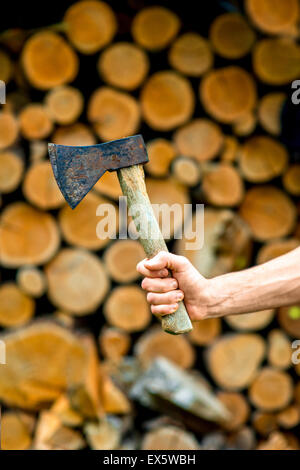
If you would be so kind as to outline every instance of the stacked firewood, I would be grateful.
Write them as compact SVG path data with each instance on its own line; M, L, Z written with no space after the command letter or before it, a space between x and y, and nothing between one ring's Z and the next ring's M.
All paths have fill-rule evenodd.
M164 334L152 317L135 266L145 256L137 239L113 240L114 223L96 235L98 205L110 203L118 213L119 184L114 173L106 173L74 211L67 206L55 182L47 153L47 141L67 145L91 145L143 132L151 161L145 166L147 186L152 203L187 204L205 203L204 248L186 250L187 233L173 244L174 232L184 223L181 216L173 218L169 248L188 257L204 276L211 277L267 261L300 245L300 166L280 139L282 127L281 112L289 98L290 83L300 77L299 0L246 0L214 17L205 38L202 31L188 30L175 9L128 1L128 14L122 22L113 2L90 0L73 3L66 11L61 23L32 31L11 29L0 34L0 77L7 85L7 102L0 109L0 183L1 205L0 232L0 338L6 346L6 364L0 364L0 401L2 405L2 449L12 449L298 449L300 417L300 366L292 364L292 341L300 337L300 306L201 321L186 337ZM94 90L89 87L90 73L99 85ZM87 55L94 68L80 67Z

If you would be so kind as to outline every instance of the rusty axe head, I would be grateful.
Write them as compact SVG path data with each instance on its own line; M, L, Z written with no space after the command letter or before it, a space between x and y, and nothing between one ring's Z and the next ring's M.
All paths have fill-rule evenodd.
M90 146L68 146L52 144L48 144L49 153L54 175L58 185L64 197L73 210L99 179L107 170L112 171L131 166L148 162L148 157L143 138L141 135L137 135L106 143Z

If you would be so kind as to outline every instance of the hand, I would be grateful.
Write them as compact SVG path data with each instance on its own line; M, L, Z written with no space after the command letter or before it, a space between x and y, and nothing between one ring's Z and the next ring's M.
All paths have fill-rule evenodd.
M145 277L142 283L142 288L148 292L147 296L147 300L151 305L151 310L154 315L158 316L162 316L173 313L178 309L178 302L184 299L185 305L188 313L192 321L196 321L205 318L206 314L206 310L205 289L208 282L194 267L187 258L162 251L152 259L146 259L140 262L137 266L137 271ZM168 268L172 271L173 277L169 278Z

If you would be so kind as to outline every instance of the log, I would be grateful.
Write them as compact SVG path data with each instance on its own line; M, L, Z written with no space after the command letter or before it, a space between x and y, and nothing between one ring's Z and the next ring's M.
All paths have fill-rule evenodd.
M2 50L0 52L0 78L4 83L8 83L10 80L12 76L13 70L13 65L8 54Z
M52 136L52 142L56 144L75 146L87 146L96 144L96 140L94 135L91 129L87 125L80 123L76 123L69 126L58 127Z
M96 133L101 140L106 141L114 140L134 134L135 134L139 127L140 121L140 110L139 105L135 98L125 92L121 92L108 87L101 87L94 91L89 101L87 113L88 119L93 125Z
M297 0L287 0L274 2L271 0L246 0L245 5L246 11L254 25L264 33L273 34L283 34L289 31L291 27L296 26L299 16L299 5Z
M211 71L204 77L200 85L200 99L206 111L214 118L223 123L228 124L236 122L246 114L252 111L255 107L257 98L256 87L253 77L245 70L236 66L231 66Z
M248 54L252 48L256 39L256 35L244 17L238 13L226 13L216 17L210 27L209 37L215 52L226 59L238 59Z
M77 50L84 54L93 54L111 42L117 30L117 23L115 15L111 7L106 2L91 0L86 1L80 1L70 6L66 12L63 21L66 26L65 29L69 40Z
M27 78L32 86L41 90L47 90L57 86L72 82L75 78L78 72L79 64L78 58L68 43L58 34L49 30L45 30L36 33L27 40L23 49L21 58L24 71Z
M101 331L99 336L99 340L100 350L105 359L116 363L120 362L130 349L131 341L130 335L123 330L117 328L111 327L104 327Z
M14 268L26 265L38 265L46 262L53 257L57 250L60 242L59 232L54 218L49 214L40 211L35 209L23 202L17 202L7 206L3 211L0 221L0 261L3 266Z
M53 126L52 120L51 120L46 107L44 105L36 103L31 103L23 108L19 116L20 122L20 129L23 136L24 137L29 140L40 139L44 139L52 132Z
M1 421L1 450L26 450L31 447L32 439L30 431L23 418L22 413L12 411L8 411L3 413Z
M248 420L250 413L250 408L248 403L243 395L239 393L235 392L227 392L221 391L217 393L217 397L230 413L230 419L224 422L223 427L228 431L235 431L241 428Z
M296 165L291 165L287 170L283 177L283 185L286 191L292 195L295 196L300 196L300 164L294 164Z
M16 117L9 112L0 111L0 150L5 149L13 145L17 139L19 131L19 123Z
M182 35L175 40L171 46L168 55L170 66L183 74L193 77L200 77L212 67L214 59L211 47L209 41L198 34L193 32L189 32Z
M90 191L73 211L67 204L60 210L58 218L63 237L69 244L95 251L101 249L107 245L112 238L116 238L116 234L118 230L118 208L114 205L111 208L115 210L105 211L98 216L98 206L105 204L113 204L107 199Z
M235 122L233 124L233 130L234 134L240 137L244 137L249 135L253 133L255 131L257 124L257 115L253 111L249 111L251 112L246 113L242 116Z
M224 319L229 326L235 330L242 331L256 331L261 330L268 326L272 321L274 317L275 311L271 309L270 310L266 310L258 312L242 314L238 315L231 315L224 318Z
M270 413L264 412L257 410L253 415L252 422L254 429L261 435L265 437L269 436L272 432L277 430L278 429L278 425L277 418L275 413Z
M203 168L202 190L205 198L209 204L221 207L231 207L239 205L243 198L244 194L244 186L243 181L235 167L225 163L220 163L218 164L210 164Z
M172 165L172 173L175 179L180 183L186 186L191 187L195 187L199 183L201 176L201 169L199 163L195 159L188 157L179 157L175 159Z
M168 175L170 165L176 155L176 150L173 144L169 141L163 138L157 138L147 143L147 150L149 158L149 162L146 164L145 169L150 175L157 177L162 177Z
M23 175L24 167L24 162L20 155L19 155L17 151L8 150L0 152L0 192L6 194L15 191L19 185L21 181Z
M274 92L265 95L259 102L258 107L258 119L260 124L264 130L271 134L275 136L279 136L281 132L281 113L284 104L287 98L287 94L280 92Z
M161 356L171 361L182 368L185 369L191 368L195 361L195 350L184 336L175 336L169 335L157 327L154 327L143 334L134 345L134 352L141 364L143 368L147 368L154 359Z
M148 73L149 69L149 62L148 57L142 49L136 45L126 42L119 42L110 46L101 54L97 65L98 71L103 80L110 85L119 88L130 91L135 89L141 85Z
M52 120L59 124L64 125L69 125L75 122L78 118L82 112L84 104L84 99L82 93L77 89L73 87L64 85L64 86L55 87L46 94L44 101L47 111Z
M44 141L34 140L29 142L29 159L31 164L39 162L45 159L48 153L47 143Z
M139 11L133 20L131 32L134 39L139 45L151 51L157 51L165 48L170 44L177 34L180 28L180 21L177 15L173 11L161 6L150 6Z
M300 411L299 406L295 405L290 405L290 406L283 410L277 414L277 421L280 427L284 429L291 429L299 425L300 421Z
M58 417L54 414L48 411L44 411L40 413L35 436L34 447L35 450L78 450L86 447L86 444L80 432L63 425Z
M188 334L190 341L194 344L198 346L205 346L210 344L220 335L221 331L221 320L218 318L212 318L210 319L205 319L200 321L193 324L193 330Z
M249 389L249 399L253 405L261 410L269 412L278 411L287 407L291 400L293 392L293 386L291 377L286 372L280 371L270 367L263 367L257 375L254 380Z
M206 360L210 374L214 380L218 385L226 390L233 391L240 391L251 384L265 355L265 344L263 338L255 334L244 334L230 334L224 335L215 342L206 352Z
M293 229L295 222L296 214L296 210L294 205L290 198L282 191L274 186L259 186L251 189L247 192L245 198L240 207L239 212L241 216L249 226L255 239L262 242L289 235Z
M282 175L285 170L288 163L288 153L286 149L283 145L272 138L267 136L257 136L249 139L241 146L239 162L239 167L244 178L248 181L255 183L262 183L267 182L278 176Z
M288 38L277 38L275 39L262 39L255 46L253 54L253 67L256 75L261 81L269 85L279 86L288 84L299 77L300 69L300 48L296 42Z
M161 71L152 75L146 82L142 89L140 98L143 118L148 125L155 130L164 131L169 131L183 124L189 120L193 114L195 103L195 99L193 91L189 81L185 78L174 71Z
M145 294L140 287L132 285L130 286L119 286L112 291L104 306L104 314L108 324L130 333L133 332L140 331L146 328L150 322L151 318L150 310L146 298Z
M145 258L145 254L141 244L137 241L127 239L129 240L119 240L109 246L105 252L104 257L104 262L110 276L115 281L121 283L128 283L133 282L139 278L139 274L136 269L137 264L143 259Z
M105 413L110 414L124 415L128 414L132 411L130 402L126 396L119 387L116 386L112 380L108 375L102 376L100 395L101 395L101 401Z
M222 152L220 156L222 162L226 162L231 163L235 162L239 154L239 152L240 148L239 143L236 137L228 135L224 137L224 143Z
M262 246L258 252L256 260L257 264L262 264L287 253L295 249L300 245L300 241L295 238L290 238L288 239L284 239L271 241Z
M121 195L122 197L122 191L118 180L117 173L114 171L111 172L107 171L101 177L95 185L94 188L97 192L114 200L118 200Z
M38 161L30 166L27 171L23 183L23 193L28 201L39 208L44 210L57 209L63 205L65 201L54 177L51 165L49 161Z
M142 441L141 446L141 450L199 450L199 444L196 439L194 435L179 428L174 426L166 426L160 427L145 434Z
M57 416L62 425L69 427L77 427L82 426L84 419L82 415L77 411L72 408L69 398L66 394L61 394L53 404L50 409L50 413Z
M102 262L93 254L80 249L72 248L66 248L61 250L57 256L44 268L48 283L48 296L52 303L59 308L74 315L86 315L94 312L97 307L101 304L109 288L109 281Z
M259 450L263 450L267 451L274 450L280 451L281 450L292 450L292 449L289 445L286 438L285 437L282 433L274 431L275 432L272 432L268 439L268 440L265 441L260 443L257 449Z
M17 272L16 278L19 288L26 294L32 297L37 297L35 298L41 297L45 293L47 286L46 279L44 273L40 270L33 266L32 267L28 266L22 266Z
M84 425L84 431L87 440L91 449L96 450L116 450L120 446L121 438L121 434L119 420L106 419L101 420L99 423L95 423L91 422Z
M174 135L174 142L178 153L182 155L195 158L200 162L206 161L215 158L220 151L224 143L223 136L221 129L216 123L204 118L199 118L192 121L176 131Z
M291 344L289 339L285 333L279 329L272 329L268 335L268 360L269 364L273 367L281 370L288 369L292 364L292 355Z
M298 305L288 307L281 307L278 312L278 320L279 324L283 330L287 332L292 338L300 338L300 306Z

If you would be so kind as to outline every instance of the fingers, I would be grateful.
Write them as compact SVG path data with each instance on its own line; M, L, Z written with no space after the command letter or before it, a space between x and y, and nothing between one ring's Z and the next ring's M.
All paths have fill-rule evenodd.
M162 271L166 269L170 269L175 271L179 271L185 266L187 261L184 257L175 255L168 252L162 251L151 259L145 259L138 264L137 269L141 274L145 276L149 276L149 272L154 272L152 271L158 272ZM157 277L162 277L160 276L154 276Z
M157 270L149 270L145 265L146 260L144 260L137 264L137 271L142 275L145 277L152 278L164 278L168 276L169 274L168 270L165 268Z
M183 292L179 290L169 292L165 293L157 293L151 292L147 294L147 301L152 305L166 305L175 304L183 300L184 296Z
M152 305L151 308L151 312L156 316L163 316L171 314L175 312L178 308L178 304L173 304L169 305Z
M170 292L168 291L173 291L178 288L178 283L176 279L172 278L152 278L146 277L142 282L141 287L148 292L161 293Z

